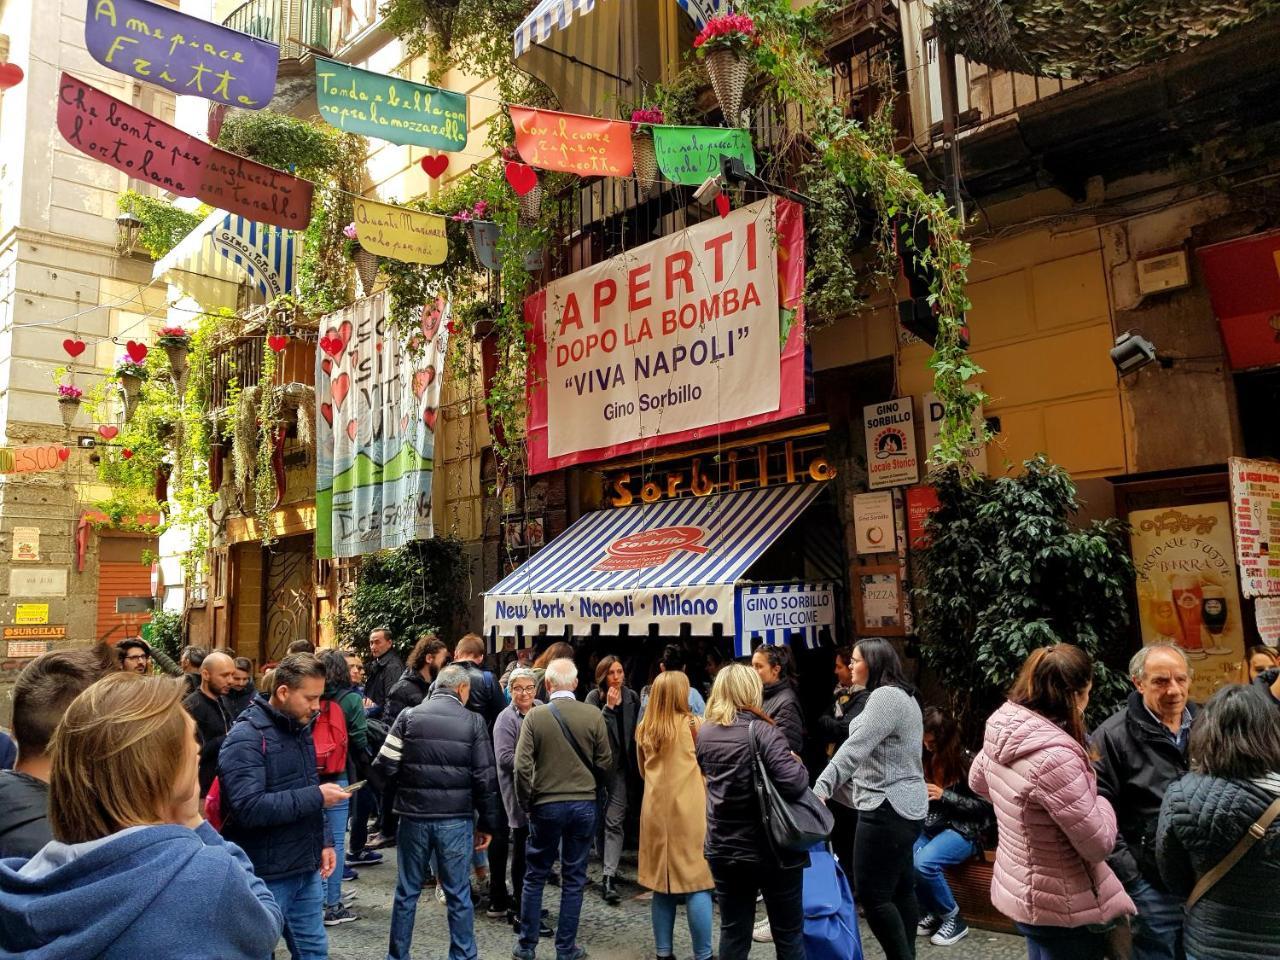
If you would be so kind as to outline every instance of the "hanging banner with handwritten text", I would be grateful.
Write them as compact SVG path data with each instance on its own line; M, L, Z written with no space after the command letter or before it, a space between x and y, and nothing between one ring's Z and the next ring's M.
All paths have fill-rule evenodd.
M198 96L218 103L245 109L265 108L274 95L280 48L275 44L145 0L88 0L85 22L85 41L89 52L97 62L123 75L158 85L179 94Z
M107 94L64 72L61 76L57 114L58 129L67 142L85 154L137 179L180 196L195 197L223 211L240 214L251 220L295 230L305 229L310 219L313 185L308 181L211 146Z
M342 130L403 145L415 145L450 151L464 150L468 137L468 111L466 95L365 70L316 57L316 92L321 117L331 125Z
M69 449L64 445L49 444L32 446L0 447L0 474L20 474L51 471L62 467L69 459Z
M721 172L721 155L727 155L740 158L748 171L755 173L756 163L749 130L736 128L655 125L653 129L655 152L660 169L666 178L677 184L698 186L708 178Z
M666 236L559 279L525 301L525 315L530 331L531 371L527 427L529 472L533 473L604 460L751 428L805 412L803 309L804 236L801 207L788 201L770 198Z
M530 108L512 105L509 109L515 132L515 145L522 159L530 166L585 176L630 176L633 168L629 123Z
M410 263L438 265L444 262L448 254L448 245L445 219L441 216L365 199L355 199L353 203L357 237L363 248L376 255Z

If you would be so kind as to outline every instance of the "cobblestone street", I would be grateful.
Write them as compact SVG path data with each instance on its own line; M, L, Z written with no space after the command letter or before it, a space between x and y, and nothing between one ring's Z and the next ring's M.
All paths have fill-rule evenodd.
M623 886L624 902L615 908L602 903L597 885L589 886L584 904L579 941L596 960L651 960L653 954L648 902L635 899L642 891L632 884ZM351 909L362 917L362 921L329 928L331 955L336 960L380 960L385 956L395 882L395 849L387 849L385 864L360 870L360 880L343 889L359 891ZM1011 960L1027 956L1022 939L975 929L963 941L949 948L931 946L926 939L917 940L919 960ZM429 892L419 901L412 955L419 960L446 960L448 941L445 909ZM481 912L475 922L481 960L507 960L514 940L511 928L501 921L487 919ZM675 946L679 960L688 960L693 955L682 912L677 919ZM882 960L883 955L864 923L861 929L866 960ZM771 944L755 944L751 960L768 960L774 956ZM560 890L549 885L543 902L554 917ZM539 945L539 960L554 960L553 945L545 942ZM599 866L593 863L591 876L599 880Z

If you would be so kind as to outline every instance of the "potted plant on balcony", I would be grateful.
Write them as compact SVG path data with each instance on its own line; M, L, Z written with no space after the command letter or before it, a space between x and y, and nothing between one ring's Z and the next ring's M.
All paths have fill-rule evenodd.
M496 245L497 225L488 219L488 202L482 199L470 206L464 207L448 218L465 225L468 241L477 263L484 269L494 269L482 255L481 249L485 244Z
M188 368L191 337L184 327L174 325L162 327L158 332L156 343L165 351L176 382L181 381Z
M645 196L654 189L658 180L659 171L652 130L652 125L665 123L665 116L663 110L656 106L647 106L631 111L631 136L634 171L640 195Z
M706 70L720 106L727 126L739 126L746 84L750 77L752 65L751 53L758 42L754 20L747 14L727 13L710 19L694 41L693 46L699 57L705 61Z
M58 401L63 422L68 428L72 426L77 415L82 401L84 391L72 384L59 384L58 389Z
M342 229L346 241L344 251L345 255L356 267L363 295L367 297L372 293L382 258L363 247L358 238L356 224L352 222Z

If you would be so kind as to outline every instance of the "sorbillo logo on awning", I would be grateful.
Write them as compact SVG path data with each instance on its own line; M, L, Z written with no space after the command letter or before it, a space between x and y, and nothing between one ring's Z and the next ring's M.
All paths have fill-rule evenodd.
M637 532L615 540L606 547L607 556L590 568L597 571L608 571L651 568L666 562L677 552L685 551L696 554L705 554L709 548L698 543L707 532L702 528L695 526L671 526Z

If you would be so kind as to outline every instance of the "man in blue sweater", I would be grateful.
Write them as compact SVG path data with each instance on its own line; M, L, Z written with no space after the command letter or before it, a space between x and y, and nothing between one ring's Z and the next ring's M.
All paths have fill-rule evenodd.
M285 918L285 937L293 960L324 960L328 955L327 936L323 925L324 897L322 883L336 867L333 837L323 810L350 797L337 783L320 783L311 729L324 688L325 670L311 654L291 654L276 667L270 700L259 694L235 722L218 755L218 768L225 821L222 835L240 845L275 898Z

